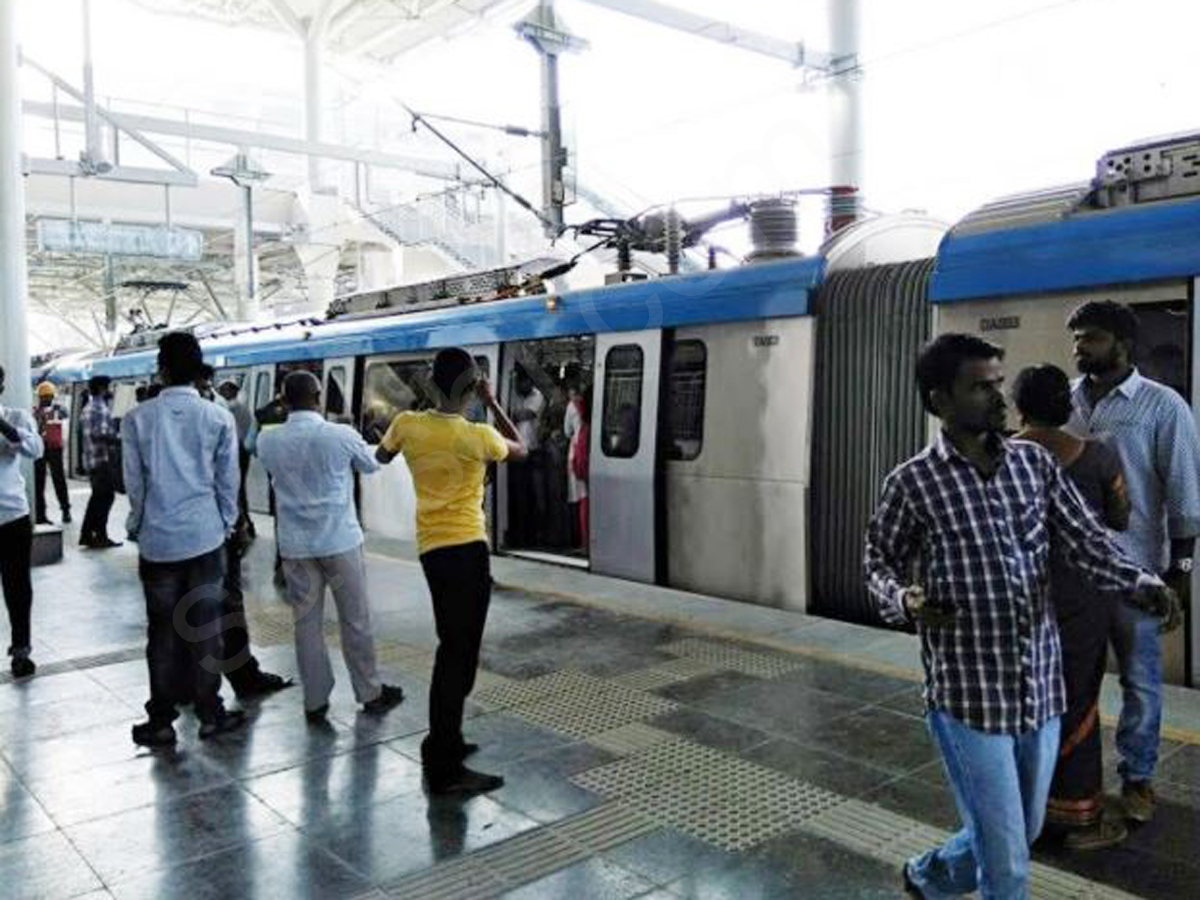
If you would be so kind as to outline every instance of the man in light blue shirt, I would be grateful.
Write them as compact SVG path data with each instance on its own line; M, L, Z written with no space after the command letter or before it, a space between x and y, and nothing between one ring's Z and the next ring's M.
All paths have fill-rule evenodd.
M1109 442L1121 457L1132 510L1128 530L1113 537L1131 559L1149 571L1159 573L1184 598L1190 581L1195 540L1200 531L1200 447L1192 411L1176 391L1140 375L1132 363L1137 337L1137 318L1128 307L1108 301L1085 303L1069 319L1078 367L1085 376L1073 384L1074 415L1069 428L1081 437L1095 437ZM1117 735L1125 815L1136 822L1148 822L1153 815L1155 802L1151 782L1157 763L1162 704L1162 667L1158 620L1126 604L1118 604L1110 635L1119 663L1124 697Z
M354 505L354 473L372 473L381 467L362 437L352 427L326 422L320 414L321 383L308 371L295 371L286 376L282 389L289 412L286 422L262 434L257 441L257 455L273 482L275 491L277 539L287 586L287 599L293 609L297 658L305 695L305 711L310 723L324 721L334 680L323 633L325 592L328 585L337 605L342 650L356 697L367 713L383 713L403 701L402 689L381 683L377 675L362 550L363 536Z
M161 338L158 357L160 374L167 387L155 398L131 410L122 423L123 468L130 507L127 534L139 544L139 570L147 602L148 628L147 657L150 679L149 721L133 727L133 741L146 747L174 744L178 700L191 696L201 722L200 737L208 738L244 724L243 713L226 711L219 693L223 656L220 630L225 543L237 520L238 469L235 426L231 414L202 399L192 385L203 363L200 345L192 335L176 331Z
M31 612L32 600L31 567L32 532L25 478L21 469L24 459L37 460L43 455L43 442L28 411L0 406L0 576L11 629L11 641L8 652L12 658L11 669L14 678L31 677L37 669L31 658ZM0 366L0 395L5 390L5 372Z

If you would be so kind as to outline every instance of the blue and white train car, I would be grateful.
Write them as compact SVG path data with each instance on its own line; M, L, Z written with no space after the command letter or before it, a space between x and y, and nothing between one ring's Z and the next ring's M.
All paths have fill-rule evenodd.
M1096 181L1003 199L979 209L952 228L941 245L930 284L935 333L954 331L976 333L1006 348L1006 369L1011 375L1028 365L1050 362L1072 374L1075 370L1067 321L1074 308L1089 300L1112 300L1130 305L1140 322L1136 363L1142 373L1176 389L1195 409L1200 393L1200 327L1195 308L1200 272L1200 138L1184 137L1117 150L1102 159ZM1190 612L1184 629L1166 638L1166 667L1170 681L1195 684L1196 660L1200 659L1200 617Z

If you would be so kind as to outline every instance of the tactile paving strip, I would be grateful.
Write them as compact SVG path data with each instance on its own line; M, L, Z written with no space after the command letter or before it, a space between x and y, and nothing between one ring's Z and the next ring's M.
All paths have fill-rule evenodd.
M657 826L647 818L624 806L610 803L550 826L521 834L495 845L389 883L385 887L389 894L414 900L483 900L528 883L655 830Z
M590 688L579 691L569 690L553 694L533 702L504 710L507 714L521 719L531 724L580 740L626 725L655 718L675 710L678 704L653 695L610 685L604 692L594 692Z
M802 668L806 663L801 658L787 655L744 650L722 642L696 639L685 639L661 646L656 649L681 657L708 663L715 667L767 679L777 677Z
M662 730L641 722L636 722L588 737L587 743L598 748L620 756L624 756L648 749L659 744L677 740L679 736L674 733Z
M110 665L142 659L145 655L145 644L140 644L108 652L38 664L38 675L42 677L70 672L104 667ZM0 684L9 684L15 680L9 671L0 672Z
M721 666L709 661L680 657L647 668L625 673L610 679L611 683L637 690L648 691L726 670Z
M801 826L804 831L827 839L862 855L874 858L899 868L907 860L942 844L951 837L949 833L862 801L848 800L804 822ZM1039 863L1032 863L1030 875L1030 894L1037 900L1136 900L1133 895Z
M524 680L509 680L508 684L494 686L477 691L473 697L473 701L494 709L504 709L532 703L554 695L568 693L577 697L602 694L612 689L612 685L605 680L573 670L563 670Z
M571 780L579 786L637 809L648 817L729 851L741 851L796 829L799 824L844 801L842 797L760 765L684 740L674 740L574 776Z

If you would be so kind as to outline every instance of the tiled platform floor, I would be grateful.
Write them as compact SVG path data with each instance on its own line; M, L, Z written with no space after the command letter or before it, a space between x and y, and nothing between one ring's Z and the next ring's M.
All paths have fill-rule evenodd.
M370 576L382 669L409 694L403 705L381 720L357 714L342 668L328 727L306 725L295 689L251 707L252 725L241 733L202 746L187 719L176 752L142 752L128 740L147 690L141 648L143 613L132 548L88 554L69 547L64 564L36 571L36 638L44 674L24 684L0 684L0 896L7 898L427 898L723 898L899 897L898 863L954 828L956 816L922 721L908 638L507 560L495 564L498 583L467 735L483 744L476 765L507 776L502 791L466 801L431 800L422 790L417 755L425 720L432 626L419 569L387 541L371 541ZM1084 856L1038 855L1035 897L1200 897L1200 743L1182 726L1164 746L1160 815L1116 851ZM294 672L287 613L269 587L270 540L259 540L251 559L253 632L260 658L276 671ZM1172 696L1172 704L1200 704L1187 693ZM1196 710L1174 710L1172 721L1185 722Z

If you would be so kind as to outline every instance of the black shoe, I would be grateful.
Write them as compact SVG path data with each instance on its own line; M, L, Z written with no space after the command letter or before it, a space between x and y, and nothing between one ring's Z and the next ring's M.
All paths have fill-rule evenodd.
M160 747L173 746L176 742L176 735L174 727L169 724L161 725L151 721L137 724L132 727L132 740L140 746L149 747Z
M445 773L435 773L427 770L426 779L430 793L440 795L455 794L459 795L485 793L503 787L505 782L502 777L478 772L461 765L456 769Z
M309 724L317 725L326 723L329 709L329 705L327 703L313 710L306 710L305 715L306 719Z
M17 656L12 659L11 666L12 676L17 679L32 677L36 671L36 664L27 656Z
M464 760L475 753L479 750L479 746L477 743L469 742L463 742L458 749L457 756L460 761Z
M69 510L63 510L61 518L64 525L72 522L71 514Z
M903 885L904 893L908 896L919 900L923 900L924 896L923 892L916 886L911 877L909 869L909 864L906 862L903 867L902 872Z
M246 722L245 713L239 710L223 711L217 718L202 723L199 729L199 737L203 740L209 739L224 733L233 731L243 726Z
M54 524L44 515L37 517L35 521L35 525L45 525L49 526Z
M370 714L382 714L400 704L404 698L404 691L398 686L383 684L380 695L375 698L363 704L363 711Z
M234 687L234 691L239 700L243 700L263 696L294 686L295 680L270 673L260 671L245 683Z
M104 537L92 543L91 546L96 549L108 549L123 546L122 542L114 541L108 537Z

